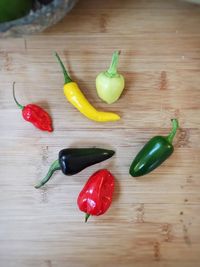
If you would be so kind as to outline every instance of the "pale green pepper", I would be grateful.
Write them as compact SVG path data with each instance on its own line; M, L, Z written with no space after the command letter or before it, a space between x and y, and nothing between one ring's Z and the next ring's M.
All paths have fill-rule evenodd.
M115 51L113 54L111 64L108 70L100 73L96 78L96 87L98 95L101 99L109 104L113 103L118 100L125 86L125 82L123 76L117 72L117 68L119 56L119 52Z

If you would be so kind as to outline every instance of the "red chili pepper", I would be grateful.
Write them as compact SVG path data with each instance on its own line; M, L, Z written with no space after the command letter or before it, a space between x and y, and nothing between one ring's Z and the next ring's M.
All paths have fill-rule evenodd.
M105 168L94 173L88 180L78 197L77 202L78 205L80 210L86 213L85 216L85 221L86 223L90 215L94 215L98 216L105 213L111 205L114 188L114 176L107 170Z
M14 100L17 105L22 111L22 115L25 120L32 123L34 126L41 130L46 131L52 132L53 130L52 125L52 121L50 115L43 109L39 106L34 104L29 104L25 106L23 106L16 100L14 87L15 83L14 81L13 86L13 96Z

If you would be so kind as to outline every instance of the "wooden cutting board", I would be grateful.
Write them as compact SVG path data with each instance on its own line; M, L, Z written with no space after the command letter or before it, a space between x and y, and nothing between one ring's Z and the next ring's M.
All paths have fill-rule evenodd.
M91 267L95 266L168 267L198 267L200 263L200 177L199 173L200 151L200 7L180 1L168 1L154 0L150 1L116 0L87 0L79 2L69 15L61 22L40 35L15 39L0 40L0 137L0 267ZM60 172L56 173L45 189L37 190L32 186L46 174L49 166L56 157L61 148L72 147L95 146L114 149L117 153L112 159L87 169L74 177L66 177ZM175 152L162 166L147 176L136 179L129 177L128 170L132 159L149 138L158 134L167 134L171 126L169 121L173 117L178 117L181 127L175 141ZM77 196L89 176L99 168L107 168L116 176L116 187L112 206L104 216L90 218L87 224L84 223L84 214L79 211L76 204ZM117 112L122 118L118 123L97 123L89 121L70 105L63 95L62 87L63 79L60 68L52 54L54 50L60 53L74 80L76 80L87 97L98 109ZM112 52L117 49L121 50L119 70L126 77L126 89L118 102L110 106L100 101L96 94L95 77L101 71L106 69L110 62ZM55 130L52 134L39 131L24 121L12 98L12 81L16 81L16 94L21 105L32 102L42 105L52 115Z

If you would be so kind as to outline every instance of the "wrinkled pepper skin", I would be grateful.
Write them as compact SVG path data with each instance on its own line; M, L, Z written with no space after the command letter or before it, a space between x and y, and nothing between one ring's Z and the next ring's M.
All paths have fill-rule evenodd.
M22 115L25 120L32 123L35 127L43 131L47 131L52 132L53 130L52 126L52 122L51 118L47 112L39 106L34 104L29 104L25 106L22 111Z
M112 150L103 149L99 148L68 148L60 151L59 154L58 159L52 163L47 174L35 187L35 188L39 188L48 182L52 175L56 170L60 170L66 175L72 175L76 174L80 172L84 169L90 166L101 162L108 159L113 156L115 152Z
M167 137L161 136L156 136L149 140L136 156L131 165L130 168L129 172L131 176L136 177L142 176L147 174L149 173L159 166L173 153L174 149L172 142L178 128L178 122L175 118L172 121L173 126L172 130Z
M68 101L81 113L86 117L91 120L99 122L117 121L121 118L115 113L109 112L104 112L98 111L91 105L82 92L79 88L78 84L72 81L67 72L65 67L58 54L56 52L55 55L62 69L64 77L65 83L63 89L64 89L64 93Z
M99 170L92 175L88 180L80 193L78 197L77 202L79 209L85 213L85 223L91 214L92 215L98 216L103 214L107 211L111 204L114 190L114 177L108 170L104 169L101 169L103 170Z
M43 131L47 131L51 132L53 131L52 124L52 120L50 116L44 109L37 105L33 104L29 104L25 106L22 106L17 100L15 95L15 91L14 86L15 88L15 82L13 82L13 98L16 104L22 111L22 115L24 119L25 120L31 123L37 128Z

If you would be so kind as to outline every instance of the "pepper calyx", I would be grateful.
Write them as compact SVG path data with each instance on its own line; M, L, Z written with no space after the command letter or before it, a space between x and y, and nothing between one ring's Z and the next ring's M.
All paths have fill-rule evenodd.
M24 109L24 106L19 103L16 98L15 93L15 82L13 82L13 98L17 106L22 110Z
M55 160L57 161L54 161L50 167L48 172L46 176L37 184L35 186L36 190L37 189L41 187L48 182L48 181L56 170L60 170L61 168L59 161L60 160Z
M112 56L112 60L109 68L106 72L106 76L107 75L111 78L112 78L120 75L117 72L117 68L119 57L120 51L115 51Z
M172 125L172 129L169 134L166 138L170 144L171 143L172 143L177 131L179 127L179 124L177 119L175 118L173 119L171 119Z
M60 64L64 77L64 83L66 84L72 82L72 80L69 75L64 65L57 52L54 52L54 54L57 59L59 64Z
M90 214L86 213L85 216L85 224L90 216Z

